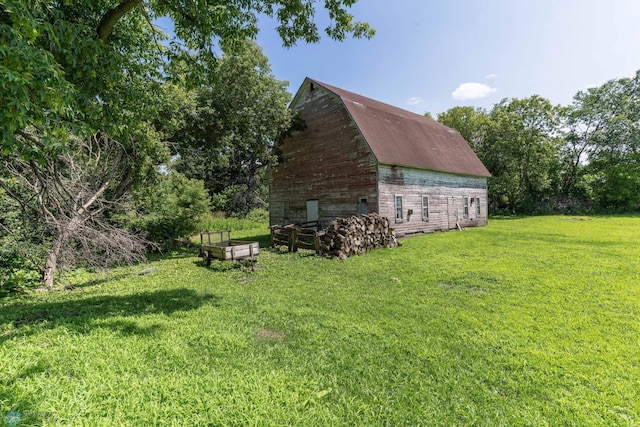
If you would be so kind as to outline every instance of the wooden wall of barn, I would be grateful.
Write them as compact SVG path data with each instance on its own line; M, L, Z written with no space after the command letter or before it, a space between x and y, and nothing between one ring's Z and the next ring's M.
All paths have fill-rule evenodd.
M482 177L474 177L384 165L379 165L379 214L389 217L396 231L400 233L412 233L445 230L456 228L456 222L462 227L482 226L487 225L487 179ZM403 219L396 222L395 199L398 195L402 196ZM428 220L423 220L422 213L422 196L428 196L429 208L429 215ZM468 197L469 205L469 213L467 218L464 214L464 196ZM477 198L480 198L480 215L477 215ZM408 215L409 210L413 210L413 215Z
M366 198L369 212L376 212L378 205L376 180L377 172L376 160L354 124L340 100L334 95L322 88L316 86L312 91L308 81L292 107L299 112L308 127L303 131L295 133L282 144L282 161L272 172L270 187L270 225L303 222L307 221L306 200L318 200L319 216L320 223L324 227L337 217L347 217L358 212L359 198Z

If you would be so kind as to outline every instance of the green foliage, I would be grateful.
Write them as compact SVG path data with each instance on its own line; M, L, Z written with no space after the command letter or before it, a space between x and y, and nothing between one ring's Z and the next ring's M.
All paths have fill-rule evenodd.
M299 40L318 41L318 30L313 20L316 7L313 1L304 3L267 0L249 3L231 0L215 5L199 2L185 3L181 1L145 2L138 0L122 0L119 5L107 0L88 0L56 2L45 0L6 0L0 7L1 20L0 25L0 99L8 101L0 104L1 152L40 160L64 150L70 129L82 138L101 131L126 145L131 139L142 145L159 139L152 129L143 125L158 116L158 106L163 105L160 82L168 77L194 84L207 80L214 62L214 39L229 51L257 33L257 15L263 13L276 17L282 23L278 30L287 46ZM356 22L346 10L354 0L327 1L324 6L332 18L332 24L325 30L330 37L341 40L347 36L372 37L373 31L367 24ZM174 21L176 38L166 47L158 42L168 37L151 24L153 19L167 15ZM38 143L34 144L24 138L23 133L33 134L37 128Z
M503 100L488 111L466 107L455 107L438 115L438 120L460 132L494 176L489 179L489 198L492 212L529 213L569 212L594 210L604 212L636 212L640 206L639 176L640 150L640 69L633 78L614 79L600 86L576 94L572 105L568 107L552 106L549 101L538 96L522 99Z
M594 175L598 177L593 188L594 203L602 210L625 211L637 211L640 206L640 196L638 179L640 167L640 69L634 77L611 80L601 86L576 94L572 106L568 108L566 124L568 128L567 143L562 157L569 166L566 176L566 188L582 186L585 176Z
M561 143L555 135L559 121L559 108L555 107L547 100L538 96L528 98L505 100L495 105L489 114L489 123L481 151L489 161L490 170L495 177L490 188L494 200L500 200L505 203L494 207L515 212L536 213L536 207L548 202L553 190L555 164Z
M21 293L30 288L37 286L41 281L42 277L42 273L39 268L39 259L42 255L42 249L37 245L16 239L13 235L0 237L0 298L9 294Z
M136 209L127 218L130 227L148 234L148 238L154 242L161 243L171 243L173 240L189 236L197 231L199 221L209 210L209 197L201 181L187 178L178 172L170 171L171 172L158 175L154 186L143 187L134 191L134 205Z
M459 131L478 155L492 175L489 181L489 201L492 212L529 213L543 213L543 209L550 204L555 191L558 156L561 143L557 135L561 109L553 105L547 100L538 96L522 99L504 99L489 111L467 107L455 107L438 116L439 121Z
M522 219L493 219L489 226L460 232L440 233L406 239L402 247L375 251L340 262L318 257L261 250L256 272L225 261L204 268L192 252L175 252L150 264L156 272L140 276L141 266L78 276L67 282L84 290L38 294L0 304L0 415L17 409L28 425L284 425L575 426L630 426L640 421L640 402L637 397L640 362L637 339L640 332L640 291L637 287L640 217L539 217ZM255 237L256 229L231 235Z
M438 114L437 120L447 126L457 130L470 145L478 155L483 155L481 151L486 124L488 119L486 110L478 109L468 106L456 106L442 113Z
M1 104L2 128L2 153L9 155L19 155L26 159L34 158L42 162L64 150L71 131L82 138L100 131L125 144L134 140L140 152L159 137L146 124L155 113L162 96L159 83L161 61L152 30L139 9L122 19L119 34L113 37L108 47L96 39L96 26L110 2L102 1L65 2L54 4L40 0L15 1L9 0L4 3L6 19L0 27L0 55L3 84L0 88L0 97L11 101Z
M640 159L637 160L627 159L627 161L612 164L605 167L602 164L594 165L594 169L597 167L604 169L599 177L597 188L597 200L601 210L607 210L613 212L627 212L631 211L636 212L640 211Z
M247 41L220 58L215 70L215 79L209 86L191 92L189 101L181 111L185 125L171 138L177 142L175 147L178 157L175 168L189 177L203 180L214 201L214 209L237 214L245 214L256 207L265 205L267 186L265 170L275 159L273 144L278 135L287 130L291 122L291 112L286 108L291 96L286 89L288 83L279 81L273 76L267 59L255 43Z
M9 294L21 293L30 288L40 284L42 274L39 263L45 251L39 236L42 231L41 227L22 211L19 206L0 189L0 298Z

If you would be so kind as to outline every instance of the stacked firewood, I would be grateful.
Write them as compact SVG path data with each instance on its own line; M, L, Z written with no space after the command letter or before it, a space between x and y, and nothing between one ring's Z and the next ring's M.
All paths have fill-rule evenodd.
M354 216L347 218L339 218L333 221L321 237L320 248L325 255L336 257L340 259L345 259L351 256L364 253L370 250L378 248L395 247L400 245L396 238L395 234L388 218L373 213L368 215Z

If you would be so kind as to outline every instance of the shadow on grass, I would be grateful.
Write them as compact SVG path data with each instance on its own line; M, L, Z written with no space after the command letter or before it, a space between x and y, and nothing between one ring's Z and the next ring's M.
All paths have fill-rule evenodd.
M195 245L190 247L176 247L160 252L155 252L147 254L147 258L150 262L154 261L172 259L180 259L192 257L198 255L199 245Z
M225 261L216 259L212 260L210 266L205 265L204 261L200 257L198 260L193 262L194 266L202 268L215 272L226 272L234 270L239 270L247 267L249 261L239 260L227 260Z
M60 281L61 285L60 288L63 288L67 290L72 290L78 288L83 288L97 286L106 283L117 281L132 276L128 273L120 273L118 274L105 275L104 277L94 278L83 281L76 281L69 277L62 277ZM35 291L47 291L47 289L43 287L41 288L36 288Z
M14 426L22 424L27 425L44 425L43 420L50 415L36 410L38 406L38 401L33 394L22 394L20 401L11 401L7 399L0 404L0 419L7 423L1 425ZM37 362L30 364L18 371L13 375L7 375L2 383L0 383L0 393L8 397L12 395L14 389L19 382L46 372L50 369L50 364L42 360L38 360Z
M66 301L35 303L25 302L5 307L0 314L0 324L11 323L11 329L0 337L0 343L16 336L24 336L43 329L52 329L62 326L80 333L87 333L95 320L107 320L112 317L157 314L170 314L184 312L197 309L205 305L219 306L220 298L214 294L196 292L190 289L182 288L181 289L163 290L118 296L97 296ZM146 334L153 333L158 327L139 327L135 322L118 319L99 323L101 327L106 326L116 331L127 335L134 334Z
M250 241L254 241L259 243L260 248L269 248L271 245L271 238L269 233L265 234L263 234L252 236L245 236L237 239L237 240ZM234 240L236 240L235 237Z

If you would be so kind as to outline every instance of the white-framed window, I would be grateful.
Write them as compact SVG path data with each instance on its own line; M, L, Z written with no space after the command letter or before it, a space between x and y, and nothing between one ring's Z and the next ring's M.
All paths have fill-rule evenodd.
M479 197L476 197L476 216L479 217L481 216L481 212L480 199Z
M469 218L469 197L467 196L463 196L463 214L464 218Z
M422 220L426 222L430 221L429 220L429 197L423 194L422 199Z
M402 195L395 195L394 200L395 198L394 206L395 204L395 216L396 222L403 222L403 200Z

